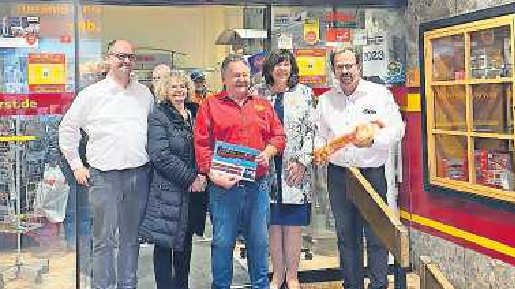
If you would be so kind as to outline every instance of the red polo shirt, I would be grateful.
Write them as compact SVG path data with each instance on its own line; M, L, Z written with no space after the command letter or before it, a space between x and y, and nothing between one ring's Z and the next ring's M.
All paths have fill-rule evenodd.
M214 144L217 140L248 147L262 151L267 145L271 145L278 149L279 152L283 151L285 146L285 135L279 119L271 105L267 100L255 97L249 96L241 107L223 92L204 101L197 114L195 124L195 151L197 166L200 172L208 174L210 167L214 148ZM268 171L267 167L259 165L256 172L256 177L261 177L266 175Z

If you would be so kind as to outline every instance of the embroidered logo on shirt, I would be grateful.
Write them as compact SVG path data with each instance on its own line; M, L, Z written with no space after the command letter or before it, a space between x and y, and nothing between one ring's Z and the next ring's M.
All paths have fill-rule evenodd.
M374 110L368 109L364 109L362 113L365 114L376 114L376 111Z

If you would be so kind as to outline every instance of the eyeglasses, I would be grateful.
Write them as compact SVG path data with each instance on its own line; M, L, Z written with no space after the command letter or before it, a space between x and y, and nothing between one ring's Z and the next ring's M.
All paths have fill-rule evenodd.
M355 66L358 64L339 64L341 65L337 65L333 68L336 70L342 71L345 70L351 70Z
M112 55L119 59L119 60L123 60L128 59L131 61L135 60L136 56L135 54L119 53L111 53L111 55Z

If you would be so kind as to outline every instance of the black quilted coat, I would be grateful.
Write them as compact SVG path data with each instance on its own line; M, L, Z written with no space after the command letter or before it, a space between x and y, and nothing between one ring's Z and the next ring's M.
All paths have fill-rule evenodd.
M190 122L186 121L172 105L166 102L157 105L148 120L148 142L147 147L152 166L150 192L145 215L140 228L140 235L156 244L178 250L182 250L186 231L188 227L193 233L201 235L204 229L207 198L205 192L188 192L188 188L193 182L197 174L195 167L195 160L193 144L193 130ZM194 104L187 104L190 113L193 120L198 107Z

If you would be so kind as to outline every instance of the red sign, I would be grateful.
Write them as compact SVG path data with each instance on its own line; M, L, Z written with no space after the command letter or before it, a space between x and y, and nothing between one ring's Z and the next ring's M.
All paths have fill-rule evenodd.
M295 50L295 56L298 57L325 57L325 52L326 51L319 48L317 49L299 49Z
M316 32L312 31L308 31L307 33L306 31L305 37L305 41L309 43L315 43L317 39L317 35Z
M31 34L30 34L26 36L26 40L29 45L34 45L37 39L35 35Z
M340 12L333 12L331 13L327 13L324 18L326 19L324 20L328 22L341 21L343 22L348 21L354 21L356 20L356 16L353 14L346 13Z
M60 42L63 43L71 43L71 39L72 39L71 35L67 34L63 35L61 35L60 38Z
M327 42L350 42L351 40L351 30L347 28L327 28L326 30L325 37Z
M29 91L35 93L56 93L63 92L65 89L65 85L63 84L57 84L53 85L49 84L50 85L33 84L29 84Z
M43 53L39 54L29 54L28 56L28 60L29 64L64 64L65 62L65 55L63 54L50 54Z
M24 94L0 94L0 116L15 115L35 115L58 114L64 114L74 99L74 93L68 92L63 93L46 93Z

